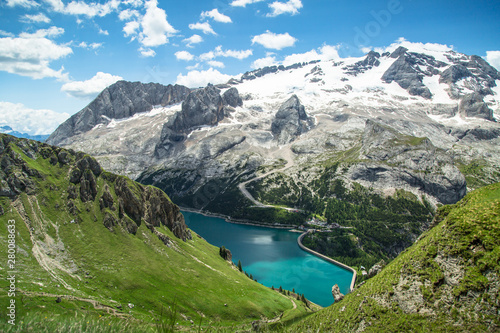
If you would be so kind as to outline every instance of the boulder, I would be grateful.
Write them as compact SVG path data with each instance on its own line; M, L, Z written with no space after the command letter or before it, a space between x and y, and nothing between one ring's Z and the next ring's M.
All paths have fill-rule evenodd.
M332 288L332 295L336 303L337 302L341 301L344 297L344 294L341 293L339 288L338 284L335 284Z

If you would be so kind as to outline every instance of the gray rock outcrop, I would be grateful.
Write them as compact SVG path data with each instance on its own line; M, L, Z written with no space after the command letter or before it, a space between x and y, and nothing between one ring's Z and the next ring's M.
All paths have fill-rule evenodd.
M166 106L180 103L184 100L190 91L190 89L186 87L178 85L170 85L166 86L155 83L144 84L139 82L119 81L105 89L87 106L79 112L72 116L57 128L47 140L47 143L54 145L60 145L67 138L86 132L90 130L99 124L107 124L113 119L121 119L130 117L138 113L150 111L156 105Z
M271 125L271 131L275 138L279 144L286 144L293 141L303 133L307 131L310 126L312 126L312 120L307 115L304 107L296 95L294 95L281 105Z
M491 121L495 121L493 116L493 112L484 101L483 97L480 93L474 92L475 93L468 94L463 97L460 102L458 111L461 116L468 117L483 118Z
M422 83L423 75L414 68L415 62L413 58L403 53L389 68L382 76L382 80L388 83L395 81L404 89L406 89L411 95L415 95L430 99L432 95L429 89Z
M472 73L464 66L460 64L456 64L458 65L453 65L441 73L439 81L441 83L446 83L450 84L455 83L460 80L468 77L472 76Z
M344 294L341 293L339 288L338 284L335 284L332 288L332 295L336 303L337 302L341 301L344 297Z
M188 134L195 129L204 126L216 126L225 116L225 108L228 106L234 107L242 105L242 101L236 88L231 88L221 97L220 90L209 84L206 88L197 90L190 93L186 98L182 105L182 110L179 112L163 126L160 140L155 149L155 156L158 158L164 158L169 156L176 146L182 146L182 142L186 139Z

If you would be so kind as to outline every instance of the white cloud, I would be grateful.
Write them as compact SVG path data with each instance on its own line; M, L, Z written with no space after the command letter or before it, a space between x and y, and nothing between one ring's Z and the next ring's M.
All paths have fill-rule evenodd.
M239 7L246 7L247 4L250 4L260 2L265 0L233 0L230 4L230 6Z
M179 51L175 53L175 55L178 61L179 60L190 61L194 59L194 55L186 51Z
M139 30L140 26L139 22L135 21L131 21L126 23L123 29L124 33L125 33L124 36L127 37L134 35L136 35L138 30ZM136 37L132 38L135 39L135 38Z
M31 15L27 14L22 17L21 18L21 22L26 23L49 23L52 21L47 16L42 13L40 13L36 15Z
M79 98L90 99L95 97L103 90L110 85L116 82L123 79L122 77L109 74L108 73L98 72L95 76L88 80L84 81L75 81L66 83L62 86L61 90L71 96Z
M214 10L202 12L201 16L202 20L204 18L211 18L218 22L225 23L232 23L232 21L230 17L223 14L218 11L218 9L212 9Z
M85 42L80 42L82 43L78 44L78 47L89 49L91 49L95 50L101 47L102 47L102 43L94 43L88 44Z
M47 29L40 29L33 33L27 33L25 32L20 34L19 37L28 39L31 38L46 38L44 37L54 38L64 34L65 29L53 26Z
M121 21L125 21L130 20L130 19L135 17L136 18L140 17L140 13L136 10L128 9L124 9L126 10L121 11L118 16Z
M455 48L444 44L430 43L421 43L419 42L415 43L408 41L404 38L400 37L396 42L385 48L375 48L375 52L376 51L380 53L388 52L392 52L400 46L405 47L413 51L426 52L424 51L439 52L444 52L451 51Z
M53 77L62 80L67 80L67 73L63 73L64 69L56 70L50 68L50 62L56 60L60 59L72 53L72 49L65 45L59 45L48 39L43 37L35 37L36 33L27 37L11 38L13 37L0 38L0 70L19 75L31 77L35 79L39 79L47 77Z
M277 64L276 57L273 55L267 55L266 57L255 60L251 65L251 68L256 69L263 68L268 66L272 66Z
M178 74L176 83L182 85L192 88L203 87L209 84L218 84L227 82L232 76L220 73L218 70L211 68L205 71L199 71L195 70L188 72L186 75Z
M0 30L0 36L10 37L14 37L16 36L12 33L2 30Z
M141 56L146 57L152 57L156 56L156 52L153 50L149 48L146 48L140 47L139 50L141 54Z
M107 35L105 36L109 35L109 32L106 30L104 30L100 28L99 29L98 33L103 35Z
M189 47L193 47L194 44L197 44L203 42L203 38L200 36L196 34L194 34L194 35L190 37L183 40L184 43L186 43L186 46Z
M126 0L121 2L126 5L131 5L129 6L134 7L136 8L142 6L143 2L142 0Z
M487 51L486 54L486 61L489 63L498 70L500 71L500 51Z
M338 52L338 46L324 45L317 50L315 49L311 50L311 51L300 54L294 54L286 56L282 63L284 66L288 66L297 63L305 62L309 62L315 60L320 60L325 61L332 60L336 60L340 59Z
M254 36L252 39L252 45L256 43L261 45L266 48L271 49L280 50L284 48L294 46L297 39L293 37L288 33L280 34L276 34L269 31L260 35Z
M140 41L144 46L151 47L163 45L168 43L168 37L174 36L178 31L169 24L167 20L167 16L164 10L158 7L158 3L157 0L148 0L145 5L147 9L145 14L141 22L142 31L140 35Z
M268 5L270 9L271 7L272 11L272 12L266 15L269 17L275 17L279 15L286 14L296 15L303 6L301 0L290 0L286 2L282 2L276 1Z
M39 5L36 1L30 0L7 0L7 6L12 7L19 6L27 8L38 7Z
M223 51L222 46L217 46L215 50L215 56L230 57L235 58L241 60L247 58L253 54L253 50L243 50L239 51L233 50L224 50Z
M200 30L204 33L206 34L210 34L217 35L208 22L202 22L204 23L199 22L197 23L189 24L189 28L192 30Z
M209 51L209 52L204 53L199 56L199 59L202 61L206 61L211 60L215 58L215 53L213 51Z
M220 68L224 68L225 67L224 63L219 61L211 60L212 61L208 61L207 64L212 67Z
M63 122L71 116L67 113L58 113L51 110L41 109L36 110L28 108L24 105L19 103L0 102L0 125L9 125L16 131L33 135L37 135L50 134Z

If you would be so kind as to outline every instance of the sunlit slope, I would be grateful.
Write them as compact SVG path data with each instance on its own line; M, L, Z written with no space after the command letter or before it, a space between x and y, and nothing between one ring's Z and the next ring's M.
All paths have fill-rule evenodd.
M310 317L290 330L296 332L352 332L356 331L377 332L425 331L436 332L497 332L500 328L499 312L500 306L499 280L500 272L500 186L498 183L470 193L462 200L454 205L441 207L434 221L436 226L424 234L415 244L400 255L376 276L348 295L340 302Z
M83 321L87 318L113 318L135 323L149 324L175 304L178 313L177 322L182 325L217 322L223 325L248 322L263 317L272 318L293 307L291 301L249 279L219 256L219 249L212 246L187 228L178 208L158 189L140 185L126 178L107 173L89 156L35 142L2 135L0 139L1 180L0 239L1 270L0 287L4 290L8 289L7 275L8 221L15 221L16 260L13 268L16 272L16 311L18 328L22 330L21 321L27 322L34 317L54 322ZM0 297L1 308L5 308L12 297L3 292ZM2 316L0 325L5 325L6 318Z

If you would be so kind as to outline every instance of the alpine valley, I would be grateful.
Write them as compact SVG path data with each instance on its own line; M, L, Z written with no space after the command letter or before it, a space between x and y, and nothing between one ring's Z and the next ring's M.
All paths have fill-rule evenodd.
M2 250L15 240L15 273L1 265L0 288L15 292L17 327L0 318L0 330L7 332L165 332L181 331L246 332L379 332L384 331L499 332L500 219L500 73L485 60L432 45L402 42L379 53L372 51L360 58L320 60L261 68L233 78L226 83L194 89L178 85L119 81L103 90L95 100L58 127L45 143L0 134L0 223ZM240 271L231 261L231 249L214 247L187 227L179 207L221 216L234 221L277 227L297 228L309 222L322 231L309 233L302 239L303 245L352 267L359 273L355 288L347 295L334 294L335 303L324 310L292 291L268 289ZM13 299L1 294L0 306L6 309Z
M120 81L107 88L91 103L60 126L48 139L47 143L85 152L95 157L105 169L160 188L178 205L253 223L298 226L311 216L352 228L349 232L339 229L327 234L305 237L308 246L352 266L372 266L381 260L390 260L414 242L429 225L436 205L456 203L469 191L500 180L500 126L496 121L500 107L500 73L481 58L423 44L404 42L386 49L383 54L372 51L363 57L266 67L246 73L223 84L191 90L183 86Z

